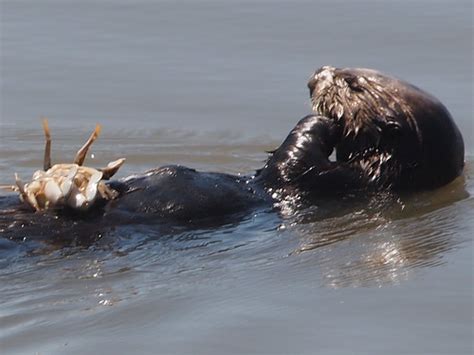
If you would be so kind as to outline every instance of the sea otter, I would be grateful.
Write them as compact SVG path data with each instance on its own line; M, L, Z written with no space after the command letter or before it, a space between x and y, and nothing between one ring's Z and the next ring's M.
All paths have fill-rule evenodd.
M348 169L353 175L353 169L359 170L367 186L402 190L435 188L447 184L462 173L464 164L464 146L461 134L448 111L436 98L411 84L370 69L337 68L325 66L315 71L308 83L313 110L318 114L329 118L340 127L340 134L334 146L337 153L337 162Z
M434 97L407 83L368 69L339 69L324 66L312 76L308 84L315 113L302 118L279 147L271 153L263 168L252 175L242 176L199 171L176 165L157 168L145 173L106 183L118 193L117 198L99 204L85 214L64 210L58 212L62 218L50 217L57 212L36 213L12 206L8 200L1 203L0 230L5 233L11 232L14 238L23 236L27 230L36 233L39 229L49 233L56 228L60 235L64 235L66 229L81 230L89 234L110 226L134 223L185 223L205 219L218 220L223 216L242 215L263 206L278 208L280 201L314 201L325 196L333 197L349 192L386 189L393 190L434 188L448 183L462 173L464 162L464 149L462 137L446 108ZM336 160L329 159L335 149ZM70 216L76 223L72 224L68 222Z

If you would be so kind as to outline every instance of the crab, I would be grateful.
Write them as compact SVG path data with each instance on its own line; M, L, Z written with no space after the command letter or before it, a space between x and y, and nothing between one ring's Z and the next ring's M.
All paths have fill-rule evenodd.
M45 146L43 170L38 170L33 174L31 182L23 183L18 174L14 173L16 185L9 187L13 190L19 192L20 198L24 203L36 211L52 209L69 208L80 211L87 211L99 201L114 200L119 194L104 182L111 178L119 169L123 165L125 158L118 159L109 163L105 168L97 169L91 167L83 166L88 150L100 133L101 126L97 124L94 131L86 142L78 151L72 164L67 163L51 165L51 138L48 121L44 118L43 126L46 142Z

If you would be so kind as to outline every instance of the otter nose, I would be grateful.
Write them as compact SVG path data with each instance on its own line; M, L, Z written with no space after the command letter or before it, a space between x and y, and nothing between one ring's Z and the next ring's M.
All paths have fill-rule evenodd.
M307 85L310 91L310 97L312 96L314 91L319 90L323 87L330 85L333 81L334 72L335 68L331 66L323 66L315 71L315 72L310 78Z
M310 92L310 97L311 97L313 92L316 85L317 79L316 80L315 75L312 75L309 80L307 84L307 86Z

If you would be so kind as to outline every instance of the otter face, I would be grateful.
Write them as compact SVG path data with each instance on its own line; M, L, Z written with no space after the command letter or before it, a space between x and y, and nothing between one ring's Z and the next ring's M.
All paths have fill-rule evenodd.
M333 119L343 126L345 137L351 136L355 139L363 130L366 137L371 136L375 145L383 132L409 126L416 131L416 124L412 117L410 105L404 98L407 91L416 91L416 88L393 78L384 75L374 70L359 68L355 69L347 68L341 69L328 66L324 66L316 71L311 77L308 83L313 110L319 114Z

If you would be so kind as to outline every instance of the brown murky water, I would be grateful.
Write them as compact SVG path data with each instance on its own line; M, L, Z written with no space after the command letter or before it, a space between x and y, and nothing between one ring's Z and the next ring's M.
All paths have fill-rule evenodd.
M175 162L198 169L247 174L262 166L267 151L279 144L298 119L310 111L305 81L314 68L323 65L375 67L408 80L438 96L447 106L464 134L468 156L465 176L439 190L399 197L378 195L365 201L331 201L294 213L283 208L282 216L265 209L217 227L186 229L175 226L123 226L91 240L37 238L26 232L22 241L0 237L0 353L80 354L84 353L245 354L470 354L473 349L473 290L474 180L472 96L472 2L397 1L389 4L372 1L182 1L1 1L1 73L0 184L11 183L15 172L26 178L41 165L43 142L39 116L49 116L53 137L53 160L69 161L98 121L104 128L87 161L97 167L121 156L128 157L120 176ZM10 197L2 192L0 206Z

